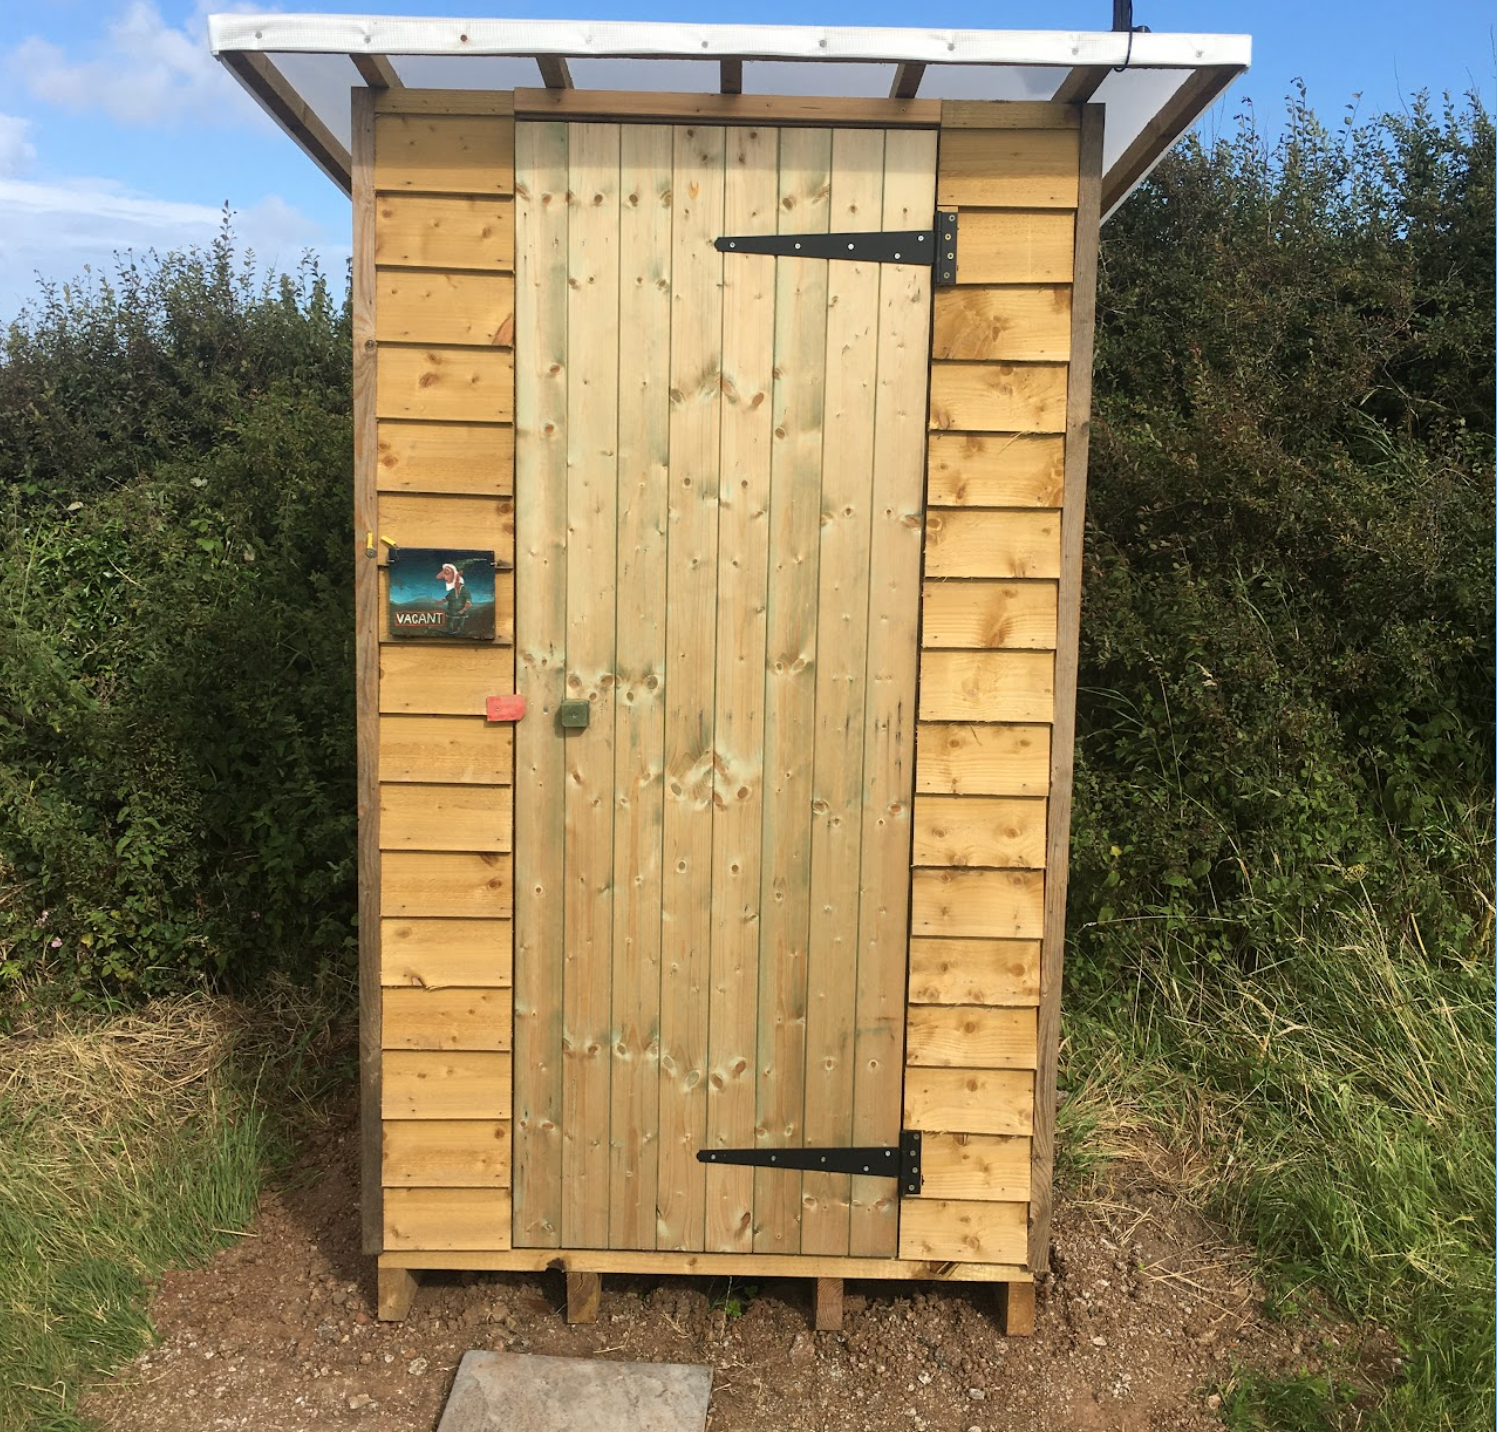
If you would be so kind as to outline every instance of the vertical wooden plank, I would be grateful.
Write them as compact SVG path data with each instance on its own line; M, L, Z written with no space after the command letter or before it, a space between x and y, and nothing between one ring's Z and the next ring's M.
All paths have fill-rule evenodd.
M914 781L918 623L930 314L930 269L885 265L881 268L872 520L868 630L867 719L865 727L862 897L859 926L853 1137L856 1144L894 1144L899 1135L910 876L911 809ZM936 134L922 131L892 131L887 135L882 227L890 229L917 228L934 208ZM887 1180L853 1179L850 1251L855 1255L893 1256L897 1251L897 1201Z
M560 737L566 753L562 1133L562 1246L575 1248L606 1247L608 1240L609 1151L613 902L615 569L617 542L619 211L620 126L613 124L575 124L569 132L568 170L573 206L568 234L567 313L569 368L567 408L567 567L566 697L591 704L589 724Z
M1090 104L1083 109L1080 143L1080 188L1076 220L1071 352L1068 384L1061 570L1059 593L1044 904L1028 1251L1029 1267L1037 1273L1048 1270L1049 1259L1060 1002L1074 766L1074 746L1085 500L1089 441L1104 107Z
M516 726L515 893L515 1144L513 1240L516 1247L556 1247L561 1238L562 1003L564 791L564 748L553 727L565 689L567 558L566 554L568 143L565 124L516 124L516 319L516 684L528 703L528 716Z
M862 837L864 704L868 638L870 508L873 486L879 309L879 265L841 261L828 265L815 688L804 1108L804 1137L807 1144L840 1147L851 1145L855 1003L847 998L857 979L860 860ZM862 232L882 226L884 132L843 128L833 132L829 227L834 231ZM808 1173L803 1178L801 1252L845 1255L849 1248L849 1176Z
M374 116L372 92L355 88L352 98L352 190L353 230L352 307L354 431L355 635L357 725L356 752L357 767L360 1050L360 1152L362 1241L365 1254L377 1254L383 1250L383 1210L381 1180L381 1038L378 750L379 612L377 564L366 555L367 534L377 533L377 448L374 227Z
M777 263L772 460L764 731L765 780L761 885L758 1135L765 1148L803 1145L810 841L811 762L808 736L814 725L817 596L828 261L795 258ZM827 231L832 131L810 128L781 130L778 228L783 234ZM800 1175L776 1169L758 1172L755 1182L755 1252L799 1252Z
M683 126L674 129L673 184L670 464L668 530L665 707L665 793L662 853L661 1115L658 1246L700 1251L705 1239L705 1169L695 1160L706 1139L706 1077L711 936L713 744L714 703L710 677L715 668L722 260L712 243L723 231L725 136L722 128Z
M669 349L671 252L672 138L666 126L629 125L621 131L619 230L620 285L618 331L630 354L619 375L614 861L613 1014L608 1247L640 1249L655 1248L659 1112L660 906L664 720L666 511L669 456Z
M774 346L774 258L742 254L723 266L723 362L719 523L713 854L713 910L708 1091L708 1144L714 1148L749 1147L755 1142L763 756L764 661ZM730 127L726 132L725 233L773 233L778 205L778 132L771 128ZM707 1167L707 1250L748 1252L752 1250L754 1173L747 1167L720 1165Z

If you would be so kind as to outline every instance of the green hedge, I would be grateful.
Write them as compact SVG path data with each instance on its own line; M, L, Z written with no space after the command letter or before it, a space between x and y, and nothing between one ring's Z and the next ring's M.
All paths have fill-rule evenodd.
M212 249L123 265L114 279L47 291L8 332L0 374L0 975L74 996L171 989L213 978L234 984L275 963L300 970L337 953L350 939L354 901L349 320L313 266L260 287L235 260L227 231Z
M1251 966L1297 930L1370 894L1389 922L1415 931L1435 959L1465 947L1490 915L1486 846L1493 771L1493 129L1473 99L1327 132L1300 101L1272 148L1247 127L1210 145L1187 141L1104 230L1086 575L1070 973L1082 993L1104 994L1144 961ZM272 963L299 971L344 952L354 925L349 319L313 265L262 287L237 262L227 233L212 249L123 266L113 279L43 293L5 338L0 375L0 976L82 996L247 981Z
M1435 958L1459 955L1489 924L1493 711L1493 126L1476 100L1435 113L1422 99L1407 113L1329 133L1300 100L1291 105L1284 137L1269 148L1248 125L1210 146L1190 139L1104 229L1083 619L1078 774L1071 907L1074 979L1098 992L1144 961L1253 963L1277 953L1310 922L1359 908L1367 893L1390 926L1413 931Z

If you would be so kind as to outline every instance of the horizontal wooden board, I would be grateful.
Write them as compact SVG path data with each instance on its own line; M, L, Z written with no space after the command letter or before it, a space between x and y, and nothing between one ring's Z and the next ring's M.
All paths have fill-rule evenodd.
M993 433L1064 433L1066 424L1067 365L1058 364L964 363L934 362L930 375L930 428L940 431L973 431Z
M1019 651L932 651L921 652L920 669L919 714L922 720L945 721L1050 722L1053 718L1053 658L1050 653Z
M907 1064L914 1067L1005 1069L1034 1069L1037 1059L1037 1010L1023 1007L991 1008L972 1006L913 1006L907 1010Z
M506 987L512 983L513 924L507 919L409 918L381 920L381 983L386 986L408 986L428 990L469 987Z
M382 1054L382 1111L385 1119L510 1118L512 1096L512 1063L510 1054L493 1052L445 1052L390 1050Z
M547 119L590 120L615 118L628 120L655 119L724 124L756 124L864 127L937 127L941 122L941 103L933 100L904 100L827 96L781 96L762 94L677 93L612 91L604 89L521 89L514 90L515 111L518 116Z
M513 723L489 723L483 715L465 716L385 716L378 719L379 779L383 782L423 782L510 785L513 775Z
M390 643L380 646L380 710L387 713L440 714L463 715L485 713L487 696L514 693L514 648L491 643L437 646L429 643Z
M1058 508L1062 503L1064 479L1064 438L1058 435L933 433L929 436L927 501L933 506L1013 508Z
M382 90L374 96L376 114L390 113L508 115L513 114L513 94L509 91L408 88Z
M514 429L508 425L387 420L378 423L377 487L382 492L447 493L505 497L513 495Z
M899 1248L901 1257L940 1258L969 1262L1001 1262L1022 1261L1027 1254L1027 1202L994 1202L933 1199L922 1197L901 1203Z
M1019 1135L1031 1135L1033 1122L1033 1075L1027 1071L920 1068L907 1068L905 1076L905 1127L925 1131ZM901 1214L921 1200L913 1199L901 1202Z
M944 100L941 106L941 123L943 130L960 128L1001 129L1080 128L1080 106L1044 101L976 101Z
M1043 935L1043 871L968 870L918 868L912 872L912 933L1008 939L1038 939Z
M411 1250L484 1248L503 1249L510 1247L512 1207L508 1190L497 1188L421 1188L389 1187L384 1192L385 1248Z
M1070 283L1074 272L1074 214L1064 210L993 210L965 209L960 211L957 268L957 284L999 284Z
M1031 361L1065 362L1069 358L1071 335L1071 290L1069 286L953 286L934 289L933 358L946 360Z
M382 1183L387 1187L458 1187L491 1188L511 1186L511 1124L506 1120L464 1119L460 1120L408 1120L385 1121L382 1131Z
M384 1049L455 1050L509 1050L512 1046L513 1024L513 1000L510 988L448 989L438 990L404 987L387 987L383 990L381 1039Z
M977 939L918 936L910 941L909 970L909 998L912 1004L966 1004L992 1006L1033 1006L1038 1004L1040 940Z
M514 262L514 230L513 201L508 198L479 198L402 195L381 195L376 199L375 254L376 264L451 270L512 271Z
M1041 868L1045 865L1046 800L1042 798L953 795L917 795L914 803L912 864L919 866L990 867L1025 869Z
M921 1148L922 1198L1022 1202L1029 1198L1031 1139L1019 1136L934 1133L923 1135Z
M1010 578L1051 581L1059 577L1061 513L1047 509L994 510L970 508L932 509L926 515L926 576L933 577Z
M514 125L511 117L495 115L393 114L387 112L375 116L375 188L380 191L442 192L469 194L514 193Z
M512 573L498 572L495 579L494 645L512 646L514 642L515 581ZM391 631L388 616L389 575L388 566L382 566L379 575L379 627L378 638L381 643L451 647L453 640L437 635L398 636ZM432 596L440 595L444 589L433 581Z
M946 793L972 795L1044 795L1049 787L1050 729L1045 725L938 723L921 723L917 729L916 790L922 793Z
M937 180L937 204L942 208L994 207L1075 209L1079 185L1079 129L1053 127L1035 130L958 128L941 136Z
M786 1277L831 1277L947 1283L1033 1283L1032 1272L1020 1264L966 1264L954 1262L831 1255L700 1253L672 1250L642 1250L525 1248L513 1250L471 1250L387 1251L378 1258L382 1268L518 1271L577 1271L655 1276Z
M921 638L923 646L935 648L1054 650L1056 644L1058 588L1053 581L960 581L938 580L924 582Z
M378 417L494 422L511 422L514 411L514 366L512 350L427 345L412 347L380 345L376 367L376 410Z
M513 497L498 495L439 495L384 492L378 497L379 536L403 547L447 547L493 551L499 563L513 563L515 522ZM388 566L391 552L387 542L380 541L377 561Z
M512 869L509 855L482 853L384 851L381 856L380 879L381 912L383 916L506 918L512 913Z
M511 275L498 273L443 273L432 269L378 269L376 277L375 325L377 341L502 347L514 346L514 283Z
M381 786L379 836L381 849L433 851L455 850L508 852L512 846L513 794L509 787L467 784L435 785L389 783Z

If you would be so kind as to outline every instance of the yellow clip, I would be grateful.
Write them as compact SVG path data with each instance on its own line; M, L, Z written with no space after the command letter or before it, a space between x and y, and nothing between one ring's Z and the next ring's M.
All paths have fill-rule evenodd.
M374 531L366 531L365 553L367 558L374 559L377 553ZM381 535L379 541L385 544L393 554L398 549L398 544L392 539Z

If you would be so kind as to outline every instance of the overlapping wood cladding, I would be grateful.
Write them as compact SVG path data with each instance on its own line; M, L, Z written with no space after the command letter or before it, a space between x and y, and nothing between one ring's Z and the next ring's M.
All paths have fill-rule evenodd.
M364 100L363 147L372 149L364 362L374 370L364 395L377 427L367 463L374 511L365 522L377 545L377 607L362 618L378 635L378 678L371 706L362 711L374 781L360 836L377 867L372 965L377 972L383 1132L376 1175L383 1189L378 1231L384 1250L503 1249L510 1247L512 1152L514 731L485 720L485 697L514 691L514 348L513 119L496 96L444 95L439 109L420 93L394 90ZM390 639L383 616L391 545L492 550L497 557L495 642L469 645Z
M1016 129L1011 106L947 106L938 153L937 190L940 209L959 213L957 283L936 292L933 327L912 877L912 913L905 1072L905 1125L925 1132L925 1189L901 1206L900 1256L972 1263L1024 1262L1028 1256L1039 1037L1048 865L1056 848L1050 826L1064 505L1073 321L1072 281L1081 172L1081 123Z
M514 577L498 575L495 645L391 642L382 628L389 539L402 545L492 548L506 562L515 556L514 352L537 373L567 363L565 305L515 291L514 124L506 95L363 94L355 111L356 380L361 394L357 544L375 534L378 562L360 557L360 851L365 1085L385 1123L372 1157L377 1198L366 1206L366 1246L439 1266L532 1266L509 1245L521 1188L562 1158L541 1139L523 1156L513 1136L513 1059L528 1060L527 991L513 989L513 905L530 897L539 856L560 838L561 749L540 732L485 724L483 698L514 689ZM1024 1277L1045 1255L1074 661L1086 390L1070 363L1088 367L1096 218L1097 121L1057 119L1058 106L942 105L936 198L962 216L956 286L935 293L922 580L917 590L872 592L890 620L920 624L905 1055L889 1058L886 1084L896 1112L902 1065L904 1125L925 1131L925 1192L899 1204L898 1270L971 1268L953 1276ZM614 542L649 562L646 508L601 515L593 537L553 522L556 485L594 481L561 446L520 480L527 543ZM595 1248L630 1239L629 1220L650 1222L672 1190L589 1202L588 1187L631 1185L640 1171L605 1149L576 1180L567 1223ZM851 1198L808 1178L833 1248L877 1254L878 1191L855 1180ZM848 1133L845 1090L829 1077L815 1102L828 1111L826 1142L882 1138L857 1089ZM618 413L619 459L651 470L664 435L635 420L626 404ZM858 991L858 1006L816 1017L898 1023L898 991ZM520 239L566 268L568 226L551 214ZM617 301L640 332L659 324L662 300L645 293ZM727 951L722 911L702 931L714 981ZM616 860L631 861L627 822L598 816ZM626 985L659 950L621 955L613 980ZM720 310L724 325L762 326L764 305ZM840 1266L808 1235L795 1264ZM561 1228L526 1228L526 1242L562 1246ZM642 229L630 242L643 261L662 240ZM664 130L625 129L626 143L659 144ZM645 1125L650 1111L619 1107L612 1115ZM770 1250L755 1241L724 1257L751 1258ZM860 322L850 287L842 321ZM731 1208L706 1209L708 1232ZM514 803L517 756L526 799ZM745 267L745 295L763 278ZM812 679L836 686L832 664Z

